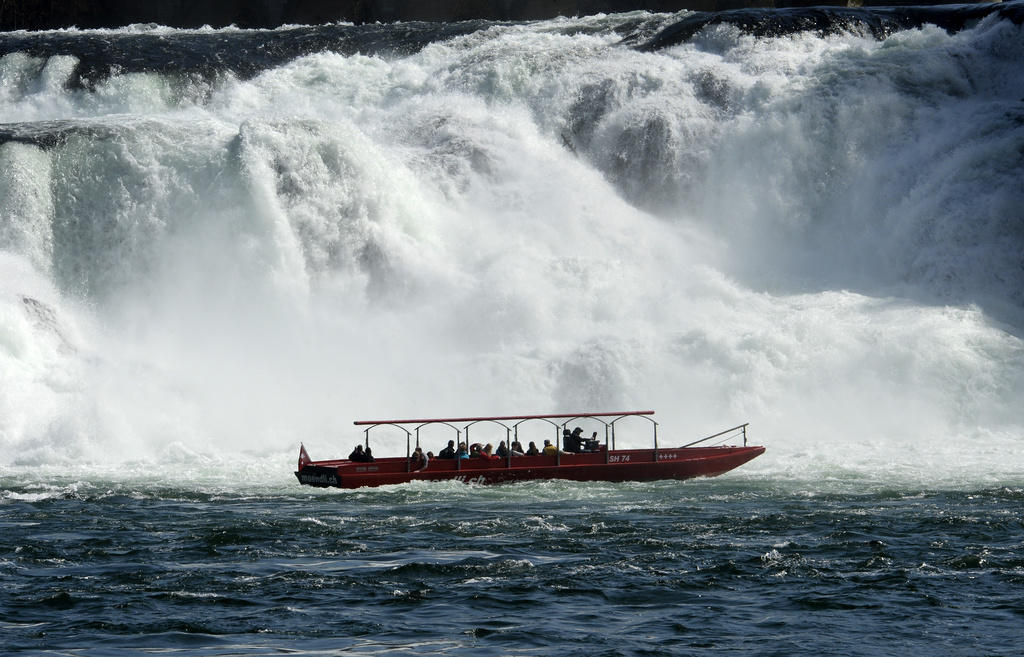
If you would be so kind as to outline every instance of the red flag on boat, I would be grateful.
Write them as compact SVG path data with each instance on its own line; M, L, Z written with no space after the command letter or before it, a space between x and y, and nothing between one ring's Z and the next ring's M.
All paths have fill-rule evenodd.
M302 470L301 469L312 462L304 446L300 442L300 452L298 462L298 469Z

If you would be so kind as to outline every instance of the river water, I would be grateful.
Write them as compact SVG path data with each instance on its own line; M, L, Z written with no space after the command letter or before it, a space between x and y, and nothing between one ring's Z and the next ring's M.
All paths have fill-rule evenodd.
M238 487L194 482L175 484L97 480L44 486L5 481L0 545L5 654L119 655L164 652L189 655L360 654L540 655L825 654L1015 655L1021 651L1022 488L911 491L897 485L854 493L844 484L779 482L770 477L729 475L718 479L646 484L577 484L554 482L488 487L458 484L427 484L344 492L299 490L296 485Z
M665 654L1020 655L1024 441L1024 82L1021 2L946 8L755 10L720 15L636 13L516 24L469 23L181 30L149 26L0 35L0 654L141 654ZM353 420L630 410L656 409L659 445L681 444L743 422L765 455L716 480L635 484L536 482L492 488L441 482L352 492L300 488L292 475L300 442L315 459L344 456L362 436ZM372 437L377 455L405 453L405 435L384 429ZM618 447L647 446L649 427L617 433ZM435 452L451 437L435 426L423 439Z

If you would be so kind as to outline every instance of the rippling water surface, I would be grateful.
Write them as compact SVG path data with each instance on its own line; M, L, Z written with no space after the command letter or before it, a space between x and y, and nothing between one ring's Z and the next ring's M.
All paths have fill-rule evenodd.
M0 611L6 653L132 654L144 649L189 655L278 654L650 655L699 653L884 655L890 654L1019 655L1024 573L1020 488L955 491L808 492L819 487L732 475L714 480L636 484L531 483L496 487L432 484L355 491L312 491L296 486L250 493L117 483L67 483L53 487L5 479L0 507Z

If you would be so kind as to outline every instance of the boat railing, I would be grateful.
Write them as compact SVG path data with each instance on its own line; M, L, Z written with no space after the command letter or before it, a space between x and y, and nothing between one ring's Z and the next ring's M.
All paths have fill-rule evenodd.
M686 448L718 438L719 438L718 444L722 444L730 440L737 438L742 437L744 447L747 446L747 440L746 429L749 423L736 426L706 437L681 446L680 448Z

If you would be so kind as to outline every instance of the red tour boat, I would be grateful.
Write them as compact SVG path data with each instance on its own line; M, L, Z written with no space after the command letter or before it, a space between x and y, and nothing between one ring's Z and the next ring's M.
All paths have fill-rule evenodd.
M365 426L365 445L369 447L369 431L384 426L395 427L406 433L407 453L405 457L378 458L371 461L340 459L313 461L301 445L296 476L301 484L319 487L353 488L404 483L417 480L432 481L456 480L468 483L488 484L540 479L562 479L578 481L643 481L717 476L741 465L765 452L764 446L747 446L746 423L678 447L668 448L658 446L657 423L650 417L655 411L631 411L572 414L429 419L356 421L356 425ZM553 428L552 453L531 455L509 452L507 456L490 458L476 454L468 457L443 458L433 455L425 465L410 449L413 443L420 448L420 430L427 426L444 425L455 432L457 446L477 446L470 442L470 429L481 422L495 424L505 429L505 446L512 446L519 442L519 427L526 422L545 422ZM651 422L654 434L653 449L615 449L616 422L632 417L641 417ZM593 433L590 440L578 441L567 429L578 422L604 429L603 441ZM723 444L742 439L742 446ZM572 440L563 444L563 435Z

